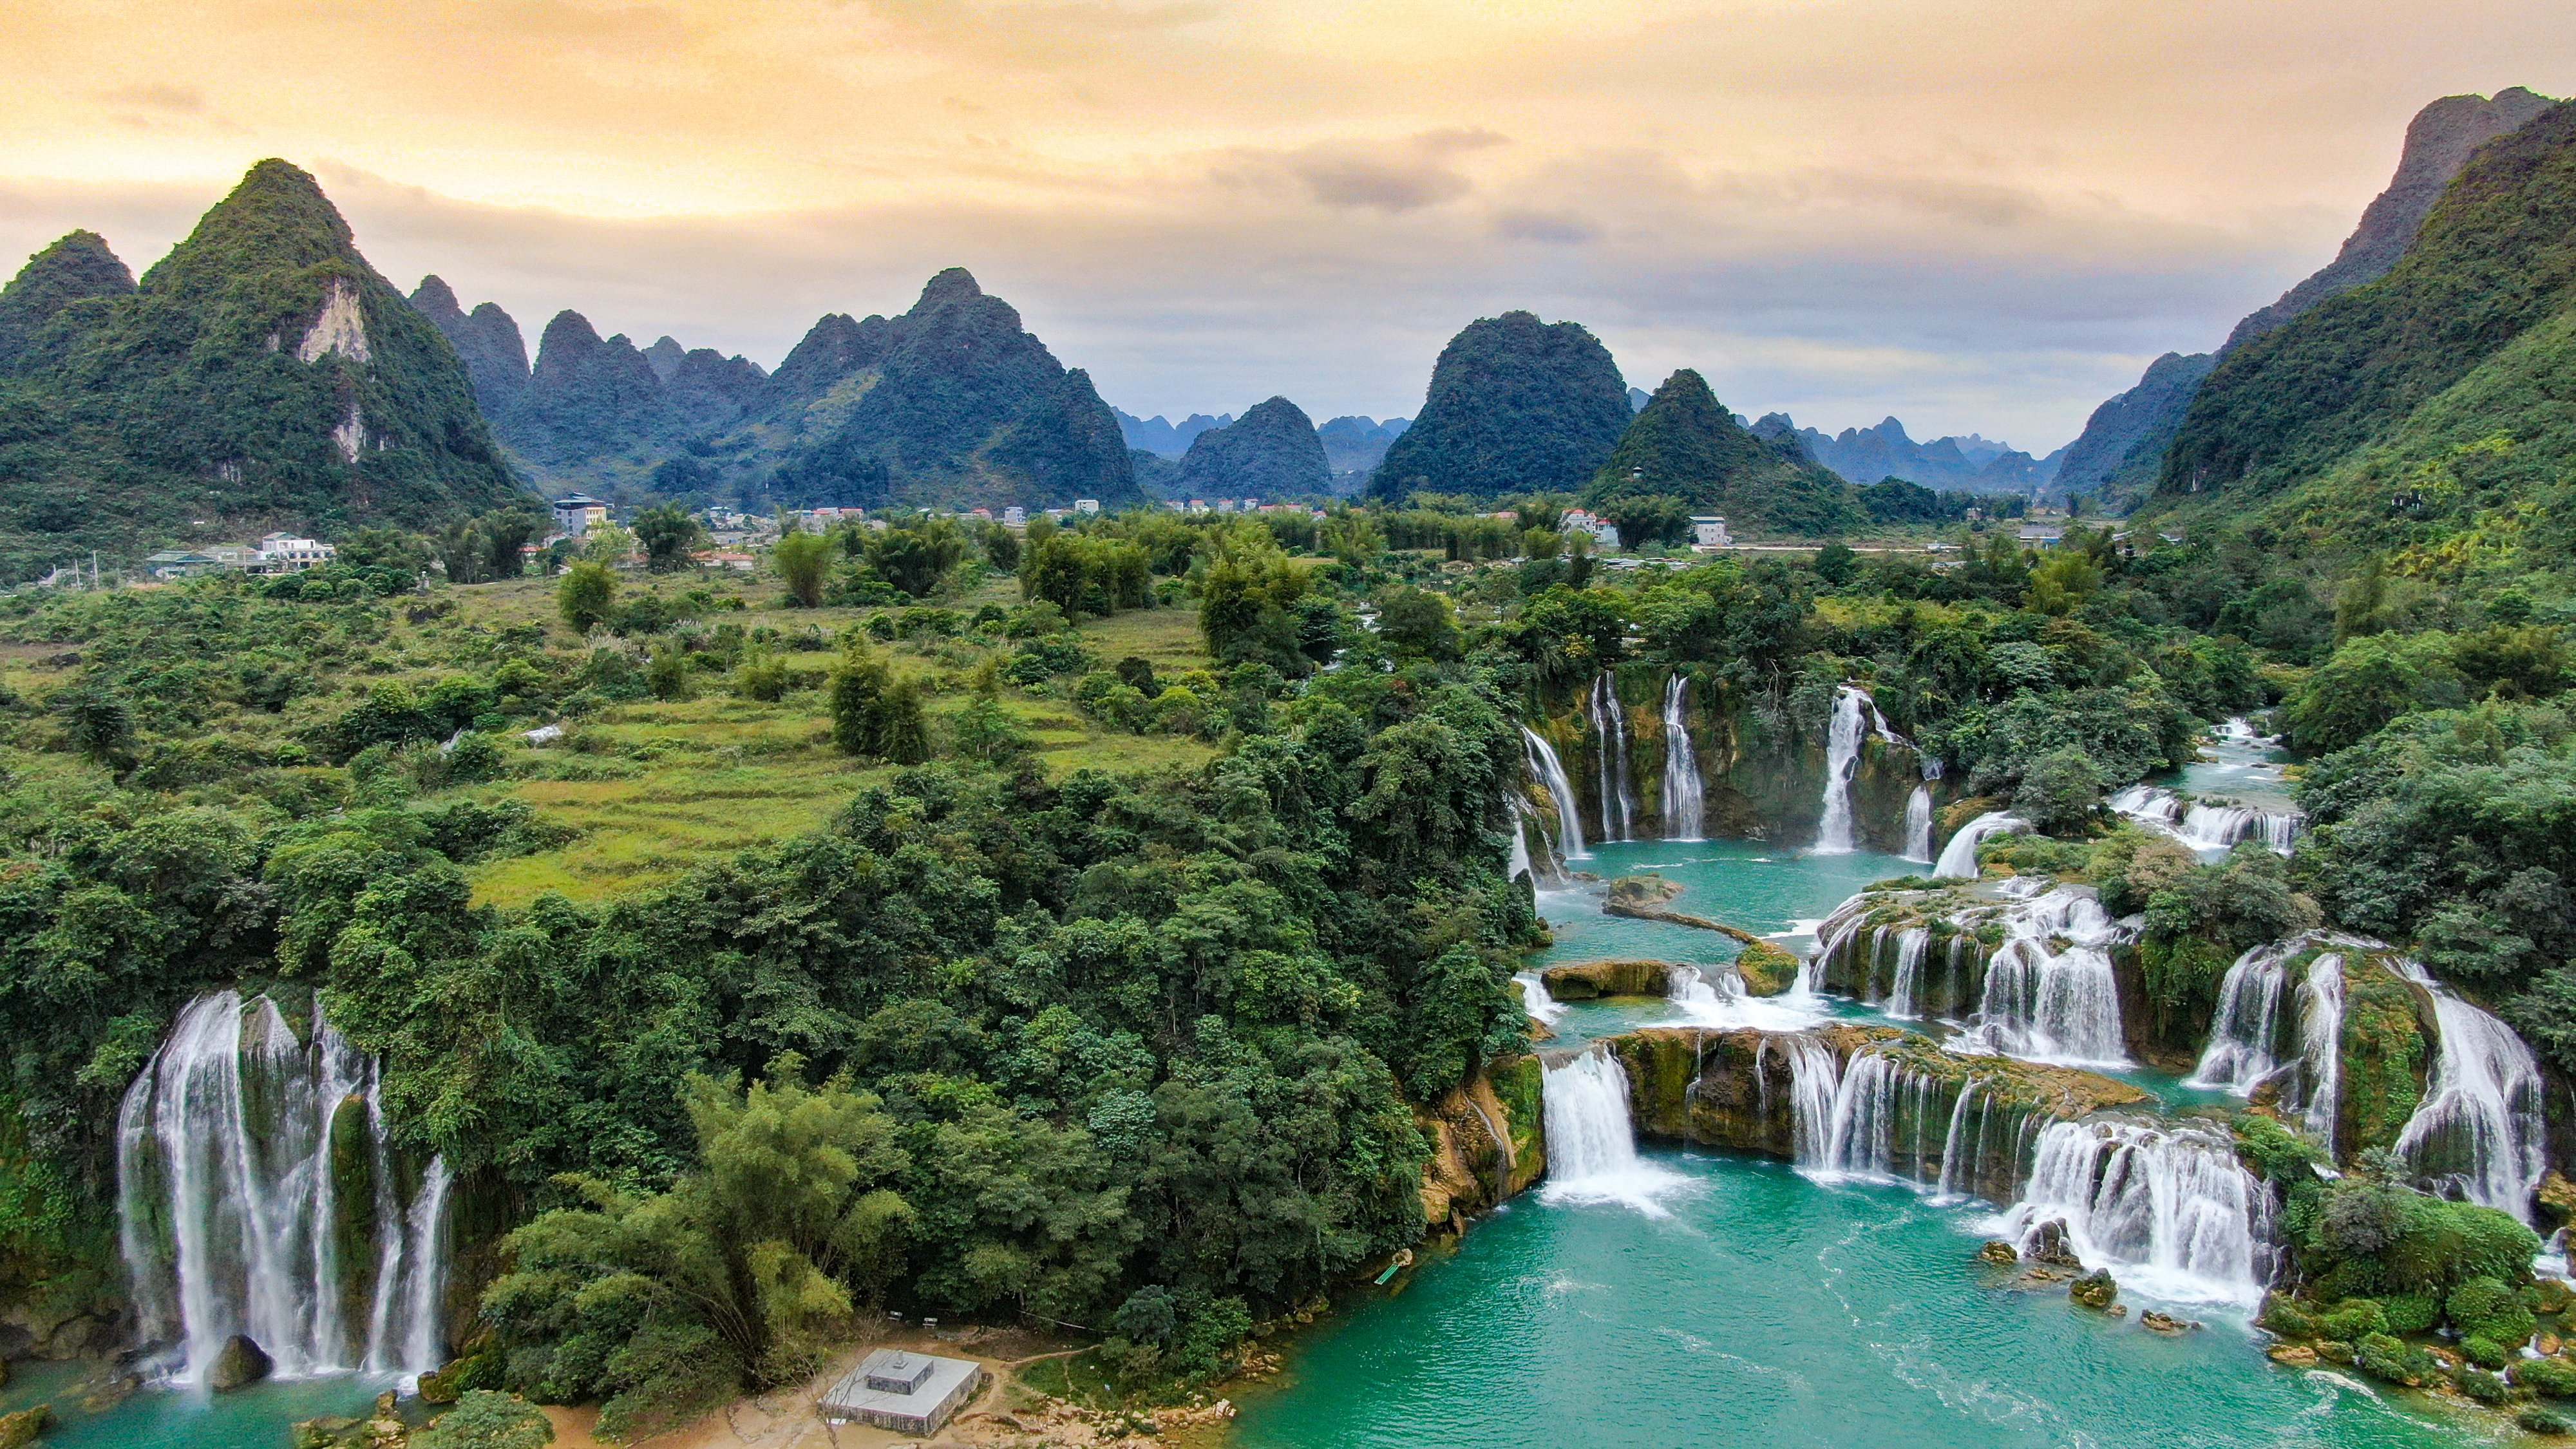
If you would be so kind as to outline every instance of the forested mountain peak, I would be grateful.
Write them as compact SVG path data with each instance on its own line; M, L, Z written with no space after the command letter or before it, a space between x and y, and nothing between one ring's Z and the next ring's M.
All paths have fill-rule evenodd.
M382 521L422 526L520 496L478 413L455 350L357 251L350 228L307 173L281 160L260 162L128 295L103 294L76 306L77 336L48 331L60 348L21 375L31 419L11 457L12 484L0 506L0 570L19 577L74 548L134 553L188 539L210 540L258 526L328 529ZM112 287L115 274L94 255L85 266Z
M514 319L496 304L485 301L466 313L448 284L435 274L424 277L409 299L412 306L441 330L466 366L476 399L487 420L498 430L526 391L530 369L522 335Z
M1623 498L1662 496L1677 500L1688 511L1720 513L1736 523L1766 525L1786 532L1832 533L1848 521L1844 480L1804 458L1792 437L1768 443L1737 422L1696 370L1682 369L1659 386L1625 432L1585 496L1598 508L1613 508Z
M36 346L39 332L72 304L89 299L127 295L136 290L132 274L98 233L76 229L34 255L0 293L0 372L17 365Z
M1273 500L1318 494L1329 488L1330 472L1323 443L1308 415L1284 396L1274 396L1253 407L1232 424L1198 433L1180 463L1174 485L1194 496L1248 494Z
M1410 428L1390 445L1371 482L1374 495L1394 500L1421 491L1488 497L1581 489L1601 466L1634 416L1625 384L1607 349L1579 322L1545 323L1525 310L1473 321L1446 345L1435 364L1423 408Z
M2413 414L2534 329L2576 306L2576 105L2561 104L2480 149L2426 218L2412 250L2383 279L2328 300L2230 354L2202 386L2164 464L2162 490L2180 496L2243 489L2264 493L2323 472L2354 450L2389 436ZM2516 413L2487 410L2482 428L2531 443L2558 437L2553 404L2537 393ZM2562 456L2571 450L2563 439L2547 445Z

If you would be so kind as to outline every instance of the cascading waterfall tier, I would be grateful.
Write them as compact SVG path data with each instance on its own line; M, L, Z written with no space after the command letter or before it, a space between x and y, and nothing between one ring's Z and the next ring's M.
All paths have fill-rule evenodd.
M2282 856L2290 855L2305 827L2305 815L2295 810L2264 810L2238 805L2196 802L2186 805L2174 791L2157 786L2135 785L2118 792L2107 801L2108 808L2142 826L2171 837L2202 854L2224 853L2245 840L2258 840Z
M2123 1284L2148 1296L2178 1301L2255 1306L2276 1271L2270 1190L2239 1162L2231 1133L2214 1124L2094 1118L2048 1124L2040 1132L2023 1198L2000 1218L2001 1231L2028 1249L2045 1223L2062 1222L2073 1251L2088 1265L2113 1269Z
M443 1158L414 1175L386 1139L374 1062L349 1046L315 1009L309 1040L300 1040L273 1000L224 990L193 1002L123 1099L118 1128L120 1242L137 1306L139 1336L174 1380L201 1384L230 1337L245 1335L271 1356L278 1377L296 1378L361 1371L418 1375L443 1362L444 1231L450 1180Z
M2546 1168L2542 1078L2535 1055L2516 1033L2495 1017L2459 998L2412 959L2393 958L2390 967L2432 996L2440 1047L2422 1100L2401 1132L2394 1151L2415 1172L2451 1194L2531 1220L2533 1194Z
M1633 838L1636 805L1629 767L1628 732L1625 711L1617 696L1610 671L1604 670L1595 677L1589 700L1589 717L1594 736L1593 746L1596 780L1600 802L1603 842L1624 841Z
M1705 827L1704 787L1687 724L1688 679L1678 670L1667 681L1662 714L1665 742L1665 765L1660 803L1666 839L1701 841Z
M1658 1199L1687 1181L1675 1173L1643 1160L1637 1153L1626 1070L1607 1048L1596 1045L1560 1063L1543 1063L1542 1082L1549 1176L1544 1192L1550 1200L1620 1204L1656 1217L1668 1215Z
M2134 935L2134 927L2112 921L2090 890L2058 885L2026 899L2008 902L1999 914L2006 938L1987 960L1980 1004L1946 1048L1968 1054L1997 1054L2030 1060L2117 1068L2128 1065L2111 949Z
M1527 761L1532 774L1547 791L1557 817L1557 834L1553 852L1568 861L1588 858L1577 797L1558 756L1544 737L1524 725L1522 730Z
M1905 821L1905 845L1902 858L1914 862L1928 864L1933 863L1934 815L1934 798L1929 782L1916 786L1909 796Z
M1867 695L1856 686L1846 685L1839 691L1829 730L1822 816L1814 849L1817 854L1850 854L1857 850L1851 788L1872 711Z
M2019 833L2028 829L2028 822L2004 812L1990 812L1974 818L1953 835L1940 854L1931 878L1975 880L1979 877L1978 847L1988 838L1997 834Z
M2310 932L2250 949L2232 963L2220 986L2218 1006L2203 1054L2187 1085L2228 1091L2242 1098L2268 1087L2277 1110L2331 1151L2340 1095L2345 951L2386 951L2380 943L2336 933Z

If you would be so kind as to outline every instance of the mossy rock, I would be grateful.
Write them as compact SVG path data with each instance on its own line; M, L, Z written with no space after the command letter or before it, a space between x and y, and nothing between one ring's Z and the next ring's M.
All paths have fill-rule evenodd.
M1663 996L1668 994L1671 968L1667 963L1641 960L1607 960L1546 968L1540 977L1551 997L1559 1001L1582 1001L1614 996Z
M1649 873L1616 878L1608 885L1606 899L1613 903L1632 906L1661 905L1679 896L1684 888L1680 884L1657 874Z
M2353 955L2346 958L2346 1004L2342 1046L2344 1077L2337 1140L2347 1162L2370 1148L2393 1146L2422 1099L2426 1069L2434 1054L2434 1038L2425 1021L2430 1009L2417 987L2392 973L2379 961Z
M53 1415L50 1405L41 1404L32 1408L0 1416L0 1449L21 1449L35 1442L52 1425Z
M1755 996L1776 996L1784 993L1796 984L1801 964L1794 954L1771 941L1757 941L1745 945L1736 959L1736 965L1748 992Z
M2070 1298L2077 1305L2097 1310L2108 1309L2117 1297L2118 1283L2107 1271L2096 1269L2075 1281L2070 1287Z

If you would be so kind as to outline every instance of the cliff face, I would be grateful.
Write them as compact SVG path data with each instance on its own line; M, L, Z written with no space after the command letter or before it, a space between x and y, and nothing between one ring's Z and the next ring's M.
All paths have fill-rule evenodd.
M1490 1061L1476 1079L1417 1112L1417 1123L1434 1149L1425 1170L1421 1193L1426 1227L1463 1227L1465 1216L1492 1208L1541 1180L1546 1170L1542 1070L1536 1056L1518 1056Z
M1823 817L1828 743L1824 730L1804 730L1756 709L1748 699L1728 693L1710 701L1705 690L1693 688L1683 713L1703 782L1705 833L1713 838L1765 840L1799 844L1813 840ZM1669 833L1661 812L1661 785L1669 747L1662 709L1664 671L1625 665L1614 673L1614 687L1626 733L1624 752L1634 804L1634 838L1659 838ZM1902 853L1907 800L1921 780L1921 758L1910 748L1874 737L1864 742L1852 785L1853 815L1864 847L1889 854ZM1576 794L1587 840L1600 839L1602 755L1621 753L1609 735L1593 727L1587 697L1577 697L1534 726L1558 754ZM1951 798L1941 782L1934 781L1936 805ZM1553 807L1540 798L1530 808L1551 816Z
M2333 261L2296 285L2275 302L2241 319L2220 350L2221 357L2247 342L2286 323L2318 303L2387 275L2413 244L2431 210L2481 145L2501 135L2512 133L2553 106L2553 100L2515 86L2488 98L2476 95L2446 96L2425 106L2408 126L2399 164L2388 187L2373 200Z

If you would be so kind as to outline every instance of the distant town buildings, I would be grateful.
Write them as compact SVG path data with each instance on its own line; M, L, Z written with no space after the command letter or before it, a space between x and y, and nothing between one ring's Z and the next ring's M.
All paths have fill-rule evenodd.
M1733 541L1723 516L1692 516L1689 520L1694 551L1714 552L1733 548Z
M553 502L552 509L558 530L567 537L582 537L593 527L603 525L609 521L610 505L606 502L578 492L565 495Z
M262 576L301 572L331 563L336 557L336 546L306 537L279 532L264 536L257 544L217 544L198 549L174 549L154 553L145 560L145 571L154 578L168 580L224 572L235 572Z
M1614 524L1584 509L1574 508L1565 511L1560 521L1560 531L1569 534L1579 532L1590 535L1602 547L1615 547L1618 543L1618 534Z
M1005 527L1015 529L1025 527L1027 517L1024 507L1014 505L1003 509L1002 522Z

